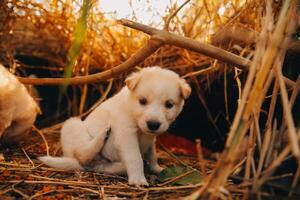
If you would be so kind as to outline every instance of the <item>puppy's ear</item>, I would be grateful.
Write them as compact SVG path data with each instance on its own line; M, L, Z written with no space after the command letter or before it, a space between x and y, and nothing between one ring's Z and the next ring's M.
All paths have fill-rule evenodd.
M191 88L188 83L187 83L185 79L180 79L179 83L180 85L181 94L184 99L186 99L190 96L191 92Z
M137 72L130 75L130 76L126 78L125 83L129 90L133 91L136 87L138 83L140 80L141 76L139 72Z

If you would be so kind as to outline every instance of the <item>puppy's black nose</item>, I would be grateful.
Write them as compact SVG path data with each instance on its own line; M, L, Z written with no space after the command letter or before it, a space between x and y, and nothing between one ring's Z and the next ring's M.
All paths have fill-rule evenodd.
M161 124L160 122L152 120L150 120L146 122L147 124L148 129L151 131L156 131L158 128L159 130L159 128Z

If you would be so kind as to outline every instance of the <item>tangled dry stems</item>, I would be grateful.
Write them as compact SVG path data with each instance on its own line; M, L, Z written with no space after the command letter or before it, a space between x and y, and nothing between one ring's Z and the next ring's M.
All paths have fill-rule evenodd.
M257 105L261 105L266 97L266 92L275 78L273 92L265 131L258 124L260 113L256 111L252 113L251 107L244 128L248 131L249 137L248 141L240 140L238 144L246 144L247 148L242 151L235 152L224 164L230 167L225 171L217 171L225 166L211 164L203 158L198 142L198 156L184 160L188 165L201 170L204 175L204 180L201 184L181 187L165 186L170 183L160 186L153 182L153 187L142 189L133 188L127 185L125 177L111 176L86 172L67 173L40 166L34 158L45 153L56 154L58 150L57 145L60 124L42 130L34 129L41 136L37 143L27 144L22 150L16 149L4 153L5 161L0 162L3 172L1 178L5 183L1 195L16 193L25 198L41 198L47 194L58 199L62 194L84 198L89 197L102 198L110 196L134 197L146 199L154 199L169 198L194 194L189 198L194 199L199 195L222 199L247 198L250 192L254 192L259 196L267 194L260 191L260 186L273 178L272 173L291 152L298 156L296 142L300 133L296 132L290 112L299 91L300 78L295 82L282 76L281 68L284 52L276 63L276 67L269 74L264 86L260 92ZM151 34L150 40L141 32L126 28L106 19L101 11L93 12L89 19L90 25L76 64L73 70L74 77L70 83L84 84L111 79L109 87L100 86L99 92L105 98L109 91L119 89L122 81L116 78L121 77L137 65L146 66L157 64L172 69L189 78L190 82L197 87L201 83L207 83L208 74L211 82L216 74L223 73L225 66L227 71L235 73L237 78L240 72L236 67L241 67L245 71L250 65L249 59L254 48L250 40L245 42L239 38L229 38L234 41L220 45L227 51L199 42L195 43L191 38L203 42L211 39L212 43L219 40L207 36L212 27L222 27L216 34L226 31L228 27L240 26L245 30L254 31L254 39L263 28L260 23L262 17L261 6L266 7L265 1L250 1L245 5L236 4L223 15L218 14L218 10L222 4L219 0L214 7L205 0L199 0L192 2L186 1L190 6L187 13L183 18L179 18L175 13L181 12L176 5L166 18L165 29L173 33L155 29L127 20L118 21L124 25ZM0 60L14 72L25 75L27 69L45 69L51 72L52 77L48 79L40 79L20 78L24 83L41 84L59 84L65 81L61 76L66 62L67 52L72 42L72 32L76 23L75 19L78 14L70 4L61 2L65 10L60 10L60 5L52 5L47 9L41 4L28 0L20 2L2 1L0 19L4 26L0 27ZM278 131L277 122L274 118L275 103L279 92L282 99L286 115ZM83 115L88 90L87 85L81 86L82 95L79 103L70 102L70 110L79 108L76 114ZM16 59L16 55L37 58L47 61L47 65L31 66ZM232 184L231 180L238 177L232 176L234 170L244 168L244 176L240 185ZM283 140L274 134L284 135L287 126L289 130L290 142L277 146ZM260 146L258 163L254 162L255 143ZM298 167L292 186L291 195L297 183L300 171ZM281 4L273 4L274 16L278 16ZM172 164L174 157L163 157L163 162ZM248 89L245 85L242 90L240 79L236 78L241 93ZM286 92L285 85L290 87L292 94L289 100ZM255 71L250 69L248 76L255 76ZM247 155L245 159L235 160L243 154ZM7 6L2 5L12 4L15 10ZM220 176L214 182L211 177ZM243 99L240 103L244 104L247 100ZM249 91L254 85L249 84ZM256 50L260 44L256 43ZM268 146L275 147L268 150ZM208 183L209 187L202 187ZM230 35L235 35L234 30ZM207 57L202 54L212 57L213 59ZM42 148L43 152L37 150ZM277 158L273 156L278 154Z

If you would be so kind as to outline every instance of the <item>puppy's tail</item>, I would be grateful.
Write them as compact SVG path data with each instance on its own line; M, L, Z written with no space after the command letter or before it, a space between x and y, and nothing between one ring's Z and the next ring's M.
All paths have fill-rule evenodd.
M57 168L65 170L82 170L84 169L76 159L68 157L57 157L47 156L44 156L37 158L47 165L54 168Z

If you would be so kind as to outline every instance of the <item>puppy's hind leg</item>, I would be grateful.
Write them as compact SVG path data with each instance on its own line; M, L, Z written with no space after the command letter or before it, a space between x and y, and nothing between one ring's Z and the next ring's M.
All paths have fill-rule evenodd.
M100 108L98 108L92 112L81 124L85 127L85 131L84 129L85 134L84 135L88 138L84 144L85 145L80 145L81 148L76 149L75 154L76 158L79 160L81 164L85 165L87 164L99 153L103 146L108 133L110 128L109 116L109 112L106 111Z
M126 169L125 165L121 162L106 162L99 164L94 167L94 170L97 172L107 173L112 174L125 175L126 173Z
M101 131L100 129L99 132L95 138L93 138L86 144L82 147L75 150L75 156L79 161L82 165L85 165L92 161L95 156L99 153L103 146L105 142L106 137L109 131L110 131L109 128L104 127Z
M102 147L106 136L106 129L100 130L98 134L93 139L93 135L90 133L88 128L85 123L78 118L69 118L64 124L61 130L61 141L64 157L71 157L77 159L81 165L85 165L89 163L97 154Z
M103 146L108 128L105 126L100 127L94 132L90 131L88 125L79 118L71 118L65 122L62 128L61 133L61 141L63 152L65 157L74 157L79 161L81 165L85 165L89 163L99 152Z

